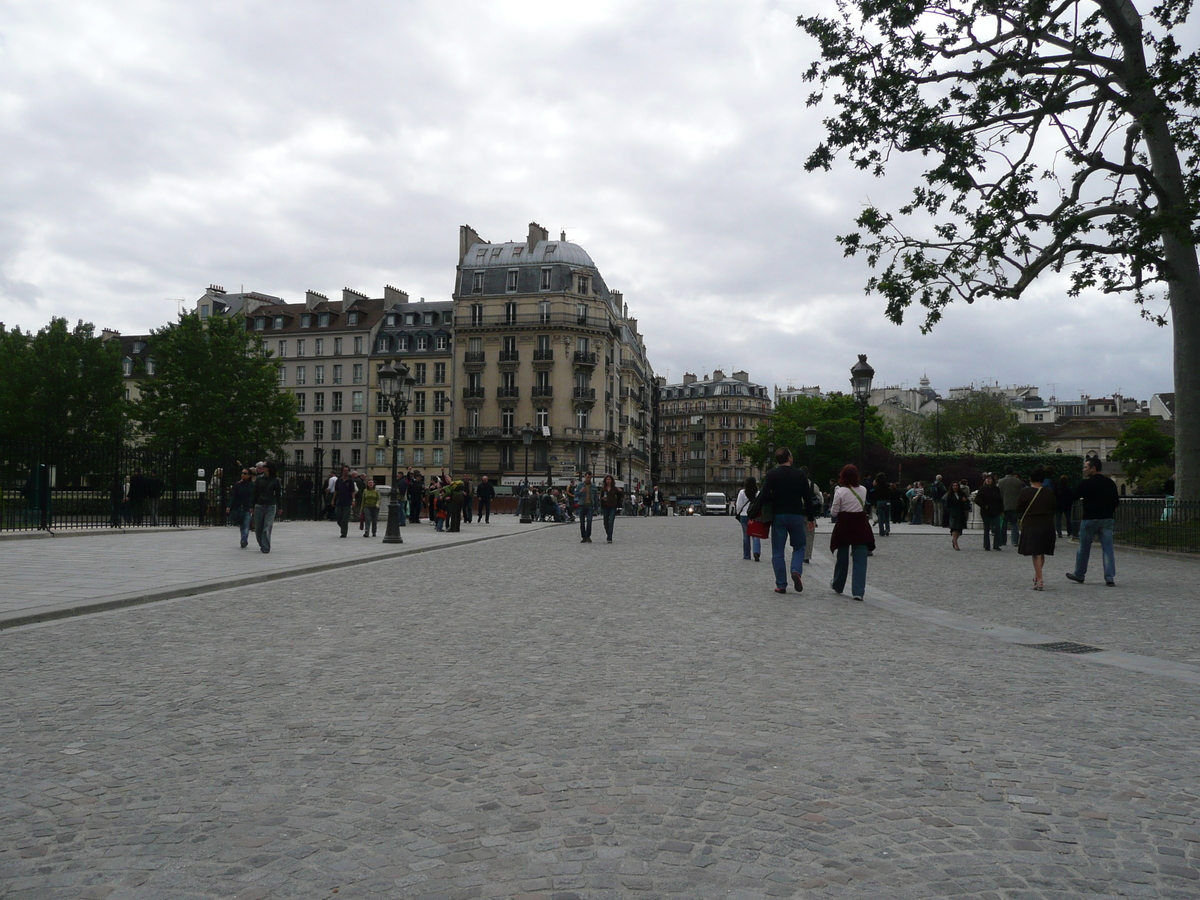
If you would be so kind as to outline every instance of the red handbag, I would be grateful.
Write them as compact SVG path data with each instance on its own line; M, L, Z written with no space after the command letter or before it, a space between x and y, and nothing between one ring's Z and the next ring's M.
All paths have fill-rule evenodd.
M764 522L760 519L750 519L747 524L747 533L750 537L762 539L766 539L770 537L770 525Z

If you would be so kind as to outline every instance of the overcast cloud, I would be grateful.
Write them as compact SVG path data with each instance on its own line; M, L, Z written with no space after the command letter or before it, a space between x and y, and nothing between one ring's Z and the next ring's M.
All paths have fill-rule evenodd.
M819 136L820 111L805 109L801 75L815 52L794 21L822 5L817 0L669 2L254 2L0 1L0 322L36 330L56 315L141 334L174 318L179 297L192 304L210 282L300 300L307 288L334 296L345 285L378 297L388 282L428 300L448 300L453 289L459 225L470 224L489 241L522 240L531 219L583 246L638 319L654 369L669 379L744 368L759 383L845 389L857 353L868 353L878 384L914 383L926 372L939 390L970 383L1034 384L1059 398L1118 391L1142 399L1171 388L1171 332L1143 322L1129 301L1100 297L1066 300L1060 284L1045 282L1023 300L951 307L931 336L919 334L920 314L900 328L885 320L883 300L862 293L869 274L859 259L844 260L835 242L864 202L900 195L908 189L902 177L877 182L840 167L830 174L804 174L801 164Z

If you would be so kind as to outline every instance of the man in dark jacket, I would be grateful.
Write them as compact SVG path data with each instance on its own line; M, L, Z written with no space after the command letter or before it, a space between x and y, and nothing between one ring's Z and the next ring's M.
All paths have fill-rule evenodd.
M775 576L777 593L786 593L788 569L785 564L786 545L790 541L792 552L790 569L795 591L803 591L801 578L807 540L807 521L816 518L811 486L807 477L792 465L792 455L786 447L776 450L776 466L766 474L762 490L763 503L771 505L773 517L771 524L772 562Z
M485 524L490 524L490 504L495 495L495 488L490 483L487 475L484 475L479 486L476 491L476 496L478 500L478 508L476 517L477 521L482 519Z
M1115 586L1115 558L1113 548L1113 530L1115 513L1119 503L1119 494L1115 484L1110 478L1101 474L1102 464L1100 458L1090 457L1085 461L1084 470L1085 477L1078 489L1078 497L1082 504L1082 513L1079 525L1079 544L1074 572L1065 573L1068 580L1083 584L1087 571L1093 539L1098 535L1101 542L1104 577L1107 586Z
M346 538L357 488L348 466L343 466L340 476L335 484L334 497L334 505L341 538Z

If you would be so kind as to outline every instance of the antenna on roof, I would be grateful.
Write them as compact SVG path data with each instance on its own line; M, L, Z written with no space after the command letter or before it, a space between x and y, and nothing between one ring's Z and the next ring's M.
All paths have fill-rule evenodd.
M183 311L183 305L186 301L182 298L166 298L168 302L175 302L177 305L177 317L182 315Z

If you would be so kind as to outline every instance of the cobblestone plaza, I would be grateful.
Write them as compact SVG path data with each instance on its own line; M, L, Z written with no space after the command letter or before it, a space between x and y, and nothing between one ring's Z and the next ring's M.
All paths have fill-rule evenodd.
M944 531L898 526L870 561L865 604L832 594L826 523L801 594L774 595L769 562L742 562L740 534L732 518L618 519L614 544L582 544L571 526L517 526L512 516L450 536L409 526L402 548L338 539L332 524L279 524L271 556L238 550L233 529L0 542L10 624L45 610L172 592L189 596L0 630L0 834L0 898L241 898L605 898L932 897L1015 898L1200 897L1200 646L1194 561L1118 552L1118 587L1066 582L1075 545L1060 543L1042 594L1032 593L1030 564L1013 552L984 553L976 534L955 554ZM1028 646L1063 641L1100 649L1072 655Z

